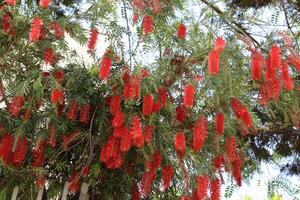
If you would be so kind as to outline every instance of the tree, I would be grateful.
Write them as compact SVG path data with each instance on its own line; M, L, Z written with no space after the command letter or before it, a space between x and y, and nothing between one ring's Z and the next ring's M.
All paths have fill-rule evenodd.
M299 56L296 51L298 41L293 33L278 34L276 40L269 36L259 42L244 24L247 12L241 17L238 12L234 13L228 3L226 12L210 1L204 0L200 2L175 0L131 1L124 0L116 1L106 0L89 2L81 1L53 1L46 0L34 1L21 1L7 0L2 2L1 16L2 22L0 58L0 98L3 104L0 110L0 156L2 160L0 188L2 196L9 196L16 185L20 187L19 199L29 199L36 195L39 188L45 187L44 199L52 199L60 196L65 181L70 181L69 194L70 199L78 199L78 189L82 182L89 182L91 199L178 199L204 199L208 193L211 199L220 199L220 188L225 173L231 174L237 185L242 185L242 179L250 176L257 167L256 161L260 158L266 159L266 142L271 138L264 139L264 133L273 133L272 146L280 135L275 133L280 126L295 136L299 131ZM70 37L87 47L93 64L88 65L80 60L65 39ZM108 45L103 56L96 53L96 44L99 37L105 37ZM297 144L284 150L293 152L282 156L293 155L300 139L296 135L293 141ZM181 14L192 13L189 17L176 18ZM91 5L86 11L82 9L83 4ZM288 29L294 31L290 23Z

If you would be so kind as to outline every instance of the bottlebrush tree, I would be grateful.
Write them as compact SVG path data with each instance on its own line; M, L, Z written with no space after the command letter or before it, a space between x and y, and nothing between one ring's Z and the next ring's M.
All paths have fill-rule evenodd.
M91 199L211 199L216 200L221 198L221 185L225 183L225 175L229 174L238 186L255 170L255 161L251 159L248 137L254 138L258 131L269 130L261 119L262 113L271 118L278 112L285 115L278 123L284 126L286 121L291 121L295 131L299 131L300 120L299 75L300 57L293 45L286 45L288 34L260 44L245 30L239 31L224 22L214 25L210 23L214 16L209 15L203 18L201 24L195 22L196 14L189 19L176 17L180 12L191 13L195 11L188 1L155 0L151 1L135 0L82 2L78 8L62 6L55 1L46 0L34 1L7 1L1 1L0 94L1 103L0 114L0 147L1 171L0 190L2 195L10 195L15 185L20 187L19 199L28 199L36 194L39 188L45 187L45 199L54 199L60 196L65 181L70 181L69 194L70 199L77 199L81 182L89 182ZM85 48L75 51L69 38L74 39ZM81 51L89 55L88 62L82 61L77 54ZM200 1L222 17L215 7L207 1ZM229 33L221 32L215 35L219 25L230 29ZM105 44L96 45L105 37ZM206 13L205 9L199 9L202 14ZM101 46L103 54L97 52Z

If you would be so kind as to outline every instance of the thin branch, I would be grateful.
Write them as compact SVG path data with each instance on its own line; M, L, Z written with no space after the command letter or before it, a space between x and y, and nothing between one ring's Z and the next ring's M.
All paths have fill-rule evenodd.
M1 76L0 77L0 92L2 95L2 97L6 105L7 109L9 108L9 102L6 95L5 90Z
M255 43L256 43L257 46L261 46L259 42L244 28L241 24L237 22L225 17L224 14L224 12L218 8L218 7L206 0L200 0L208 6L218 14L219 14L222 19L223 19L225 23L236 31L236 32L248 37ZM228 22L231 21L231 23Z
M124 13L126 22L126 33L128 37L129 49L129 55L130 55L129 59L130 67L132 66L131 51L132 50L131 43L131 33L130 29L129 22L127 14L126 5L124 1L122 1L124 9Z

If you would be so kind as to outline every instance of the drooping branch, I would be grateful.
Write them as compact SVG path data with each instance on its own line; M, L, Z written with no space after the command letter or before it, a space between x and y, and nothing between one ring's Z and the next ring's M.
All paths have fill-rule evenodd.
M259 42L244 28L241 24L226 17L225 16L224 12L215 5L206 0L202 0L200 1L204 3L208 6L213 10L223 19L226 24L232 28L238 33L248 37L258 46L260 47L261 46Z

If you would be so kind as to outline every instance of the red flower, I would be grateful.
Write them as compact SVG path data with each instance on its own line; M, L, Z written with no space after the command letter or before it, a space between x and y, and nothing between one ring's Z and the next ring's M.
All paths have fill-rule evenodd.
M133 116L131 120L130 129L130 133L131 137L133 140L137 138L142 137L142 129L140 119L138 116Z
M156 169L160 168L161 164L161 153L158 151L156 151L153 155L152 159L152 163L151 167L152 165L152 170L156 170Z
M297 71L300 71L300 57L297 53L293 52L292 54L288 56L287 61L288 63L293 64Z
M2 158L2 159L6 165L7 163L8 165L8 161L10 153L14 143L14 138L8 133L4 135L1 140L0 149L0 158Z
M221 184L219 179L217 178L216 178L212 181L211 186L211 190L210 188L211 192L210 190L211 198L209 199L214 200L220 200L220 196Z
M224 134L224 114L220 112L216 114L216 132L219 136L220 135Z
M215 171L219 170L223 167L221 166L224 166L225 162L225 160L224 156L218 156L214 158L212 162L213 163L213 167Z
M38 188L43 188L45 185L46 180L45 177L44 177L40 175L38 175L36 179L36 184Z
M83 177L87 177L89 175L90 171L90 166L86 165L82 168L81 172L82 170L82 175Z
M134 14L132 20L134 25L135 24L136 24L139 18L140 17L136 14Z
M151 95L145 95L143 99L143 103L142 112L143 116L151 115L152 114L153 104L153 96Z
M122 126L125 119L125 116L123 112L119 111L118 111L115 116L112 122L112 126L116 128L120 127Z
M262 75L261 69L262 71L263 58L262 54L257 51L254 51L252 55L252 59L251 63L252 69L252 80L260 80L261 78L261 73Z
M166 106L168 97L167 94L167 90L165 86L162 86L158 88L158 98L160 105L162 108Z
M131 134L130 136L129 131L125 131L123 135L121 137L120 150L123 152L127 152L130 148L132 143Z
M146 14L143 18L142 26L143 24L143 31L145 35L146 33L146 35L153 32L154 26L154 24L152 16L147 15Z
M17 166L21 166L25 158L26 153L27 149L27 139L25 138L18 137L18 140L14 151L12 155L12 161L13 165Z
M42 27L43 23L41 19L39 17L35 17L35 19L34 17L31 23L31 26L29 36L29 40L33 42L35 42L39 40L42 35Z
M48 8L52 1L53 0L40 0L39 2L39 6L44 9Z
M197 179L197 193L199 200L205 200L207 196L207 194L209 183L209 176L205 175L203 176L198 176Z
M143 0L132 0L133 5L138 9L143 10L145 6Z
M75 172L71 175L70 179L70 183L69 190L71 193L76 193L78 190L80 185L79 180L80 176L79 178L79 173Z
M80 109L80 122L84 124L88 124L88 123L90 119L90 114L91 106L88 104L83 104Z
M68 134L70 135L64 135L63 138L63 146L64 150L66 150L71 142L73 142L76 138L80 136L80 134L81 134L79 130L78 130L74 131L75 132Z
M289 71L288 64L285 62L280 63L282 64L281 71L281 80L283 84L286 91L291 91L295 88L294 87L293 81L289 73Z
M137 183L135 182L133 186L131 194L132 196L132 200L140 200L140 195L141 197Z
M64 95L63 91L58 89L55 89L51 91L51 102L54 104L62 104L64 101Z
M180 106L176 108L176 119L180 122L184 122L186 118L186 109L182 106Z
M88 51L91 52L95 49L95 47L99 33L98 32L96 29L92 29L90 32L90 35L88 43Z
M196 151L200 151L202 148L207 138L208 133L207 129L208 127L208 123L206 118L202 117L196 122L194 129L194 133L193 136L192 145L191 145L193 150Z
M59 23L55 22L51 22L50 27L50 29L54 30L54 34L57 39L60 39L64 37L64 30L60 25Z
M173 169L171 165L166 165L168 166L164 166L162 173L162 177L163 191L167 191L165 190L168 189L170 186L173 175Z
M109 50L107 50L102 60L100 69L99 70L99 78L100 80L104 80L107 79L110 73L110 69L112 64L112 59L111 59L109 54L111 54L111 51Z
M14 6L16 4L16 0L5 0L8 6Z
M177 31L177 35L178 39L185 39L186 37L186 32L187 30L185 25L184 24L180 24L178 27Z
M34 168L42 167L44 162L44 148L45 142L41 140L42 141L39 141L36 145L34 150L33 151L33 161L31 165Z
M140 96L140 81L141 81L139 76L132 76L131 79L131 87L130 92L131 92L130 96L136 100L138 100Z
M48 142L51 147L55 147L56 145L56 127L53 125L52 124L49 128L48 133L49 137L48 135Z
M232 174L238 186L241 186L242 184L242 161L239 154L237 154L236 157L235 161L232 162Z
M154 182L155 178L155 171L146 171L148 172L144 172L142 176L142 181L141 186L142 192L144 196L147 196L151 189L152 183Z
M54 52L52 48L46 48L44 51L44 61L46 64L53 65L54 61Z
M186 149L185 135L184 132L180 132L176 134L174 139L174 143L177 154L180 159L183 159L185 155Z
M156 14L160 13L162 9L161 2L160 0L152 0L153 13L154 12Z
M152 141L153 134L154 130L154 127L152 126L146 126L144 129L144 133L143 131L144 135L144 138L146 143L148 143Z
M110 112L113 116L114 115L118 112L120 111L121 97L122 96L113 95L115 96L112 96L110 103Z
M224 39L220 37L218 37L215 42L214 47L214 52L215 50L218 54L219 53L223 52L226 47L226 43Z
M161 106L160 102L155 102L154 101L153 106L152 112L155 113L159 112L161 108Z
M184 104L186 108L191 108L189 109L193 108L194 100L195 93L195 89L193 85L190 84L190 85L185 86L184 91Z
M236 140L234 136L230 136L226 138L226 142L225 147L226 154L229 161L232 162L235 160L236 156L236 146L237 148Z
M18 116L24 103L23 97L21 96L15 96L12 101L12 102L9 107L9 112L11 116Z
M271 46L270 53L270 64L272 69L278 69L280 68L281 58L281 49L275 44Z
M77 119L79 108L78 109L78 104L77 102L73 102L71 103L70 104L68 110L67 117L68 119L73 121Z
M6 14L5 12L2 16L2 20L1 18L2 22L3 30L5 33L9 33L8 34L13 36L14 34L15 36L15 31L13 29L13 25L12 27L10 14L8 11Z
M220 60L219 53L216 51L212 51L209 53L208 62L208 71L210 75L217 75L219 72L219 66Z

